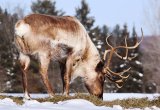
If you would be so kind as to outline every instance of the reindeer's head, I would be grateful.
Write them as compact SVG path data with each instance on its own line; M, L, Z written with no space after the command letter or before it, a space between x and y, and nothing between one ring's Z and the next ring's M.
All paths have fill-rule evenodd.
M103 86L105 78L106 77L111 81L115 83L116 83L117 87L120 88L123 86L123 82L128 78L130 74L124 75L124 73L128 72L131 68L131 67L127 69L117 73L112 71L110 68L110 64L113 54L114 54L118 57L123 60L129 60L129 61L135 58L137 56L132 57L129 57L128 54L128 50L133 49L134 49L139 46L143 39L143 32L141 28L142 35L141 39L138 43L138 39L136 35L137 40L136 44L133 46L128 46L127 41L127 35L125 38L125 46L120 46L114 47L109 44L108 40L109 36L106 39L106 41L107 43L110 48L111 49L106 50L104 56L104 62L102 62L102 61L97 64L97 66L95 70L97 73L96 79L91 83L86 83L87 85L87 87L90 93L95 95L99 97L99 98L103 98ZM126 51L125 56L121 56L121 55L117 53L117 49L125 49ZM105 56L109 55L108 56L108 57Z
M88 78L85 82L85 84L90 94L92 94L96 96L97 96L97 97L102 99L103 97L103 86L105 78L103 72L102 73L103 63L101 62L99 62L96 67L95 70L90 71L96 76L92 76L92 78Z

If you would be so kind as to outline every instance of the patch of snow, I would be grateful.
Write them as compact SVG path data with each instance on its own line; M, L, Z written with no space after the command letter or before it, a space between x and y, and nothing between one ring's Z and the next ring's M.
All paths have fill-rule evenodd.
M7 81L6 84L9 85L12 83L9 81Z
M114 104L113 109L118 110L124 110L122 109L124 108L119 105L115 105Z
M97 106L90 102L86 100L80 99L74 99L61 102L59 102L56 104L55 104L51 102L45 102L41 103L35 100L31 100L25 101L26 102L22 105L18 105L14 102L13 101L12 99L6 98L2 100L0 100L0 110L117 110L115 109L110 107L101 106ZM118 110L119 110L121 109L116 109Z
M96 41L96 38L93 38L93 41ZM94 32L93 35L95 34Z
M112 101L118 99L120 100L132 98L139 98L137 99L142 98L148 98L148 100L152 100L158 97L160 97L160 94L156 93L154 94L150 94L136 93L104 93L103 95L103 99L106 101Z
M109 110L106 108L110 108L109 107L101 106L96 106L92 103L86 100L82 99L71 99L73 100L69 100L57 103L63 107L70 108L69 110L73 110L71 109L76 110L81 110L79 109L86 110L92 110L90 109L97 110L107 110L105 109ZM113 110L112 108L111 110Z
M135 63L139 65L143 64L141 62L136 60Z
M6 99L0 100L0 104L4 105L8 105L8 104L12 106L16 105L15 101L14 103L13 100L9 98L4 98Z
M100 49L101 47L101 45L97 45L96 47Z
M138 75L141 77L143 77L143 74L139 72L138 71Z
M103 43L103 42L99 40L97 44L100 45L104 44Z
M126 66L126 64L122 64L121 63L120 68L124 68L122 67Z
M138 53L131 53L131 56L135 56L135 57L139 55Z
M23 105L19 105L14 102L13 101L13 100L9 98L5 98L0 100L0 110L123 110L125 109L119 105L115 105L112 107L101 106L97 106L90 102L86 100L82 99L74 99L65 101L61 101L57 103L49 102L43 102L41 103L35 100L25 100ZM104 100L107 101L112 101L117 99L124 100L122 99L135 98L146 98L146 97L150 100L152 100L160 96L160 94L149 94L131 93L104 93ZM31 97L37 98L41 98L48 97L48 94L31 94ZM159 108L155 106L151 106L153 107L148 107L144 108L143 110L160 110L160 108ZM22 97L24 95L22 94L9 94L1 93L0 95L9 95ZM142 110L142 109L138 108L129 108L124 110Z

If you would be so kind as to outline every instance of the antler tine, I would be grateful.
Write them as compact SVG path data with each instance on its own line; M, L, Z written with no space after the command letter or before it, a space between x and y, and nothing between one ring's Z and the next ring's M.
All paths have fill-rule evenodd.
M143 31L141 27L141 32L142 34L141 39L138 43L138 38L136 34L137 41L135 45L133 46L128 47L127 42L127 35L125 38L125 46L119 46L115 47L115 48L110 45L108 41L108 38L112 35L108 35L106 38L106 42L108 46L112 49L114 48L116 51L116 49L120 49L121 48L126 49L126 55L127 56L123 57L120 55L115 51L114 52L116 55L117 56L121 59L127 60L125 59L131 60L135 58L136 57L138 56L128 57L128 49L134 49L140 45L140 44L143 40Z
M133 49L137 47L138 45L139 47L139 45L143 40L143 31L141 27L141 32L142 34L141 39L138 43L138 38L136 33L136 43L134 47L132 48L130 48L126 49L126 56L125 57L121 57L116 51L115 53L119 58L123 59L127 59L131 61L133 59L137 57L136 55L132 57L127 56L128 54L128 49ZM127 45L126 36L125 38L125 44L127 48L128 46ZM122 48L123 48L123 47L122 46ZM125 47L124 46L124 48L125 48Z
M106 74L107 77L110 81L115 82L117 87L120 88L124 85L122 85L124 81L125 80L129 77L129 75L125 77L121 77L120 75L116 75L120 77L120 79L116 80L117 79L113 79L113 77L112 77L110 72L108 71L107 73L109 74ZM127 69L125 72L128 71Z
M109 74L110 73L112 72L112 74L117 76L121 78L117 80L115 80L111 78L108 78L113 82L115 82L117 87L120 88L123 86L123 82L131 75L129 74L126 76L118 75L118 73L116 73L109 70ZM123 73L128 72L129 71L131 67L127 69L122 72Z
M105 50L103 58L105 61L105 59L107 55L111 50L113 47L109 44L107 39L113 34L108 35L110 34L108 34L106 38L106 42L111 49Z
M109 44L108 39L112 34L112 32L109 36L109 33L106 38L106 42L107 44L110 48L114 48Z
M123 73L128 72L131 68L131 67L127 69L122 71L122 72L117 73L112 71L111 69L110 71L109 65L112 58L113 54L115 50L113 47L110 51L107 52L110 52L109 58L107 63L106 66L103 71L104 73L108 73L108 72L114 75L118 76L123 79L125 79L129 77L129 75L127 76L123 76L122 77Z
M115 48L113 47L109 44L107 39L111 36L109 34L106 39L107 44L112 48L110 50L106 50L104 56L104 61L108 52L109 53L110 52L109 58L105 69L104 68L104 73L106 73L108 71L113 74L121 77L122 78L128 78L129 76L124 77L123 75L122 77L122 74L130 70L130 68L127 69L121 72L117 73L116 73L109 69L109 65L113 55L113 53L117 53L115 52L116 46ZM125 44L127 47L127 35L125 38ZM126 48L127 52L126 50L126 57L125 55L126 59L128 55L128 51ZM121 75L120 76L120 74L121 74Z
M117 72L119 73L114 72L108 68L107 68L109 72L113 74L113 75L120 76L120 77L125 79L129 77L129 75L125 76L121 76L125 73L128 72L131 68L130 66L129 68L122 71L123 72Z
M128 59L128 49L126 49L125 57L124 57L120 55L115 51L116 57L117 55L120 59L124 59L124 60ZM125 37L125 46L127 47L128 46L127 41L127 34Z
M125 60L128 59L130 61L138 56L129 57L128 54L128 49L126 49L126 53L125 57L123 57L121 58ZM127 35L125 38L125 46L128 47L127 40ZM138 42L138 38L136 33L136 42ZM118 55L120 54L117 54L118 58L119 56Z
M105 60L107 55L111 50L105 50L103 58Z
M135 42L137 43L133 46L127 47L123 46L119 46L115 47L116 49L123 48L130 49L134 49L140 45L140 44L143 40L143 31L141 27L141 34L142 32L141 40L139 42Z
M119 88L122 88L123 86L122 84L121 86L117 84L115 85Z
M134 57L128 57L128 61L129 59L130 61L138 56L136 55L132 56ZM143 31L141 27L141 29L142 36L141 40L138 45L140 44L143 39ZM135 34L136 38L136 42L137 44L138 40L137 34Z
M126 49L126 56L124 57L120 55L115 51L114 52L116 55L117 56L121 59L127 59L128 55L128 49ZM106 37L106 42L108 46L112 49L115 47L111 46L111 44L109 44L108 39L108 38L113 34L109 35ZM125 38L125 44L127 48L127 34ZM106 57L106 54L105 55Z

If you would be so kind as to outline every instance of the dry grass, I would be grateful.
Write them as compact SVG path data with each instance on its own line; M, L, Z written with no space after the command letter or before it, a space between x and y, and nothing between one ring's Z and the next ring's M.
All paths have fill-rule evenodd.
M21 105L25 102L23 102L23 98L21 97L16 97L10 96L0 95L0 99L9 98L13 100L13 102L15 102L20 105Z
M79 93L74 96L64 97L66 96L57 95L53 98L36 98L35 100L39 101L40 102L47 102L45 101L49 102L58 103L56 102L63 101L73 99L84 99L89 101L93 103L98 106L105 106L112 107L114 105L119 105L125 108L132 108L130 107L137 108L142 108L154 106L160 107L160 97L159 97L156 99L151 101L146 98L138 99L133 99L135 98L122 100L107 101L103 101L94 96L90 95L80 94ZM23 100L23 98L21 97L5 96L0 95L0 99L9 98L10 98L15 102L20 105L24 103Z

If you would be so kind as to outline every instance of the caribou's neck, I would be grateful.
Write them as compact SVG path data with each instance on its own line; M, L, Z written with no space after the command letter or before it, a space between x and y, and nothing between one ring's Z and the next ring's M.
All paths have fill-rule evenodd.
M96 68L96 66L101 60L100 55L96 47L93 43L89 37L88 35L87 39L88 43L87 41L88 45L87 52L87 57L86 55L87 58L86 59L89 64L95 66ZM93 63L92 64L92 62L93 62Z

